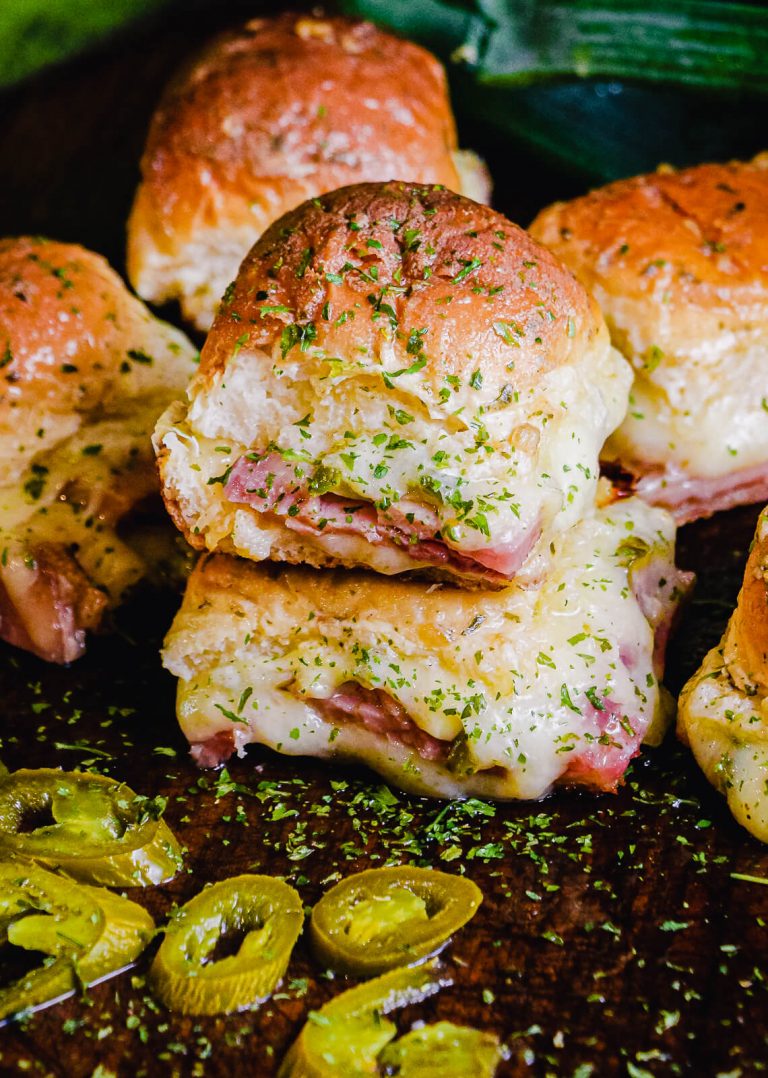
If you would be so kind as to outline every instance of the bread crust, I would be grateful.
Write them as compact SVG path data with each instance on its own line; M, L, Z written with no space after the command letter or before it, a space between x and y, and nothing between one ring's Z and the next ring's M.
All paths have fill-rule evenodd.
M271 222L309 197L360 180L385 180L400 176L459 189L460 181L455 162L456 134L443 67L427 50L386 33L369 23L337 16L321 17L289 13L273 18L255 18L241 28L218 37L170 83L153 117L141 165L142 177L128 226L128 271L137 291L149 300L180 294L202 329L205 323L180 276L185 247L207 233L221 251L229 244L241 255Z
M308 566L294 566L286 571L271 563L255 563L226 555L206 554L199 560L188 582L184 605L189 609L208 603L216 593L237 604L240 599L261 605L271 620L284 622L287 628L306 623L310 616L329 617L344 623L375 620L396 625L400 634L425 642L428 637L435 647L460 635L474 619L493 616L495 607L500 617L507 601L503 593L491 591L471 591L447 584L426 585L423 580L384 577L372 572L327 569L322 572Z
M724 640L724 657L731 677L735 684L749 695L768 696L768 511L764 510L758 522L756 533L745 570L744 579L736 607L728 625Z
M397 367L407 369L421 362L419 378L437 389L449 375L465 384L476 370L483 376L479 396L494 399L503 385L525 389L553 369L577 361L605 330L599 310L570 272L554 256L499 213L441 187L391 181L384 184L367 183L344 188L305 203L273 224L246 256L231 294L226 297L202 352L200 372L203 383L210 382L242 347L280 355L288 335L312 324L312 349L333 356L377 355L389 339Z
M0 543L4 552L0 569L0 637L54 662L71 662L84 651L86 634L148 568L146 560L116 533L116 524L136 505L158 490L150 439L154 418L185 385L193 372L194 349L180 332L154 318L101 257L76 245L23 237L0 240Z
M658 172L617 182L567 203L558 203L543 211L530 227L533 235L561 257L599 302L614 345L633 364L635 375L631 406L621 426L607 442L602 455L642 480L637 491L653 502L671 507L682 522L764 498L768 474L768 426L764 423L768 389L768 153L749 161L702 165L677 171L662 167Z
M616 344L626 354L642 358L645 349L663 345L665 366L675 362L675 352L688 356L697 344L726 329L739 329L750 322L768 333L768 153L749 161L702 165L676 171L667 169L610 184L575 200L554 204L540 213L529 228L532 234L565 261L589 290L597 292Z
M150 313L128 292L120 278L102 257L77 245L29 237L0 239L0 427L13 422L14 413L20 408L59 413L87 412L98 406L108 406L141 390L136 375L152 356L130 357L138 339L144 344L152 330ZM169 335L183 340L180 334L163 327L166 342Z
M689 747L709 781L727 798L728 804L737 821L763 842L768 842L768 800L766 784L768 763L768 510L762 510L737 603L720 644L709 651L680 694L677 723L677 738Z

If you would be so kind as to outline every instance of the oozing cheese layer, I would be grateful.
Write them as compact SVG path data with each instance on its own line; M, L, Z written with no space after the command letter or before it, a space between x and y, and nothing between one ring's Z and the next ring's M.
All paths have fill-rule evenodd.
M662 335L651 347L641 338L635 343L631 327L625 334L626 355L636 370L627 417L606 445L606 457L643 471L655 465L673 474L708 478L724 476L768 462L768 425L765 408L768 397L768 378L765 373L768 350L763 329L748 324L742 328L715 329L710 339L690 344L682 352L676 336L668 344Z
M196 383L189 406L175 405L161 419L154 438L161 457L165 488L199 546L256 560L284 556L294 538L280 519L228 499L226 484L233 465L245 455L277 451L290 466L297 482L322 482L323 489L368 502L387 512L404 499L423 504L437 515L440 540L462 554L509 551L525 536L540 540L536 552L545 551L552 536L573 525L594 502L599 449L624 414L631 372L602 336L578 363L545 373L535 384L488 402L480 391L482 379L448 380L437 398L417 373L396 372L384 345L379 365L372 356L348 361L311 353L291 359L243 348L209 384ZM420 562L396 547L377 547L354 535L334 535L329 528L325 534L302 535L302 543L346 564L361 564L389 574L417 567ZM535 556L528 563L534 578L542 571Z
M632 498L590 515L558 539L547 577L536 590L516 584L500 592L471 592L410 582L398 585L397 600L387 598L388 585L374 577L353 577L360 614L345 613L344 583L333 584L340 594L314 603L315 580L329 576L289 568L281 576L245 563L228 562L228 584L207 584L204 568L198 569L166 641L164 665L179 678L178 719L193 745L224 737L237 750L252 740L288 753L361 759L400 786L431 795L458 796L473 792L504 798L539 798L557 782L581 782L604 789L614 788L642 739L656 740L665 713L653 663L654 635L635 592L674 604L677 576L673 563L674 524L668 514ZM390 736L362 723L324 720L322 703L352 684L367 692L379 689L404 710L418 729L446 746L439 758L426 759L393 731Z
M167 393L137 400L127 400L122 416L85 423L49 451L37 454L13 484L0 487L0 552L19 550L32 560L38 544L59 544L75 552L78 564L106 595L109 603L116 603L124 591L148 571L142 557L116 535L116 525L130 507L156 490L154 463L148 432L167 399Z

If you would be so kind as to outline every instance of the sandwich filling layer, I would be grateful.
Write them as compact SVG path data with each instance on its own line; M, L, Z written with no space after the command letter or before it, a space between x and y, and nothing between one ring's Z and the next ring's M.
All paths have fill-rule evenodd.
M268 569L220 556L203 560L193 576L185 600L165 643L164 664L179 677L178 717L198 764L213 767L254 741L286 753L362 760L397 785L435 796L458 796L473 792L501 798L538 798L559 782L613 791L642 743L658 741L666 711L660 687L664 645L675 608L690 580L673 565L674 526L667 513L627 498L582 521L558 541L549 571L537 589L516 584L496 592L470 592L412 581L394 584L363 574L318 573L307 569Z
M595 498L598 450L624 410L630 370L603 340L584 356L583 366L547 372L536 385L473 409L472 387L447 383L442 394L432 394L415 373L398 377L395 390L386 366L352 363L345 370L320 352L295 359L242 349L208 387L197 387L190 405L176 404L161 418L155 435L166 496L194 546L250 558L368 566L387 575L424 567L483 584L502 585L527 568L530 580L540 576L547 546L549 536L573 525Z

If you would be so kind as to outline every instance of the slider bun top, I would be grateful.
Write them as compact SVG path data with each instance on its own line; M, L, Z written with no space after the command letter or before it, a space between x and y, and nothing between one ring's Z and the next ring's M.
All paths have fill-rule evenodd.
M130 400L157 393L166 400L183 386L191 371L192 347L180 332L154 318L141 302L134 298L102 257L79 246L29 237L0 239L0 485L16 476L27 461L75 431L93 413L120 412Z
M591 292L597 294L610 325L615 325L619 347L639 358L654 345L665 350L666 365L690 354L694 343L714 338L756 319L764 332L768 329L768 153L747 162L702 165L677 171L663 168L654 173L612 183L572 201L557 203L542 212L530 226L533 235L564 259Z
M554 369L580 363L587 350L606 340L605 326L595 303L559 260L501 214L441 187L394 182L350 186L307 202L273 224L246 257L208 337L201 356L200 382L209 383L239 351L255 348L279 355L295 340L289 354L293 362L316 368L319 356L341 357L362 367L380 364L392 372L416 366L414 384L420 383L424 396L437 401L448 377L460 379L456 403L491 404L505 386L524 391ZM301 337L311 323L311 341ZM483 377L469 385L475 370Z
M429 52L366 23L346 18L287 14L274 18L254 18L242 28L217 38L168 88L154 116L142 162L142 179L129 225L129 275L144 298L158 299L181 294L186 312L204 329L243 254L268 224L310 196L354 182L399 177L461 189L460 171L466 163L483 191L482 167L456 158L456 134L443 67ZM208 296L210 273L221 287ZM184 265L202 258L205 266Z

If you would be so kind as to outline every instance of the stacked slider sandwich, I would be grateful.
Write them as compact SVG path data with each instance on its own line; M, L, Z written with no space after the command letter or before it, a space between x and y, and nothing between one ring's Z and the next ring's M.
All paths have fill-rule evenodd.
M179 678L178 717L199 763L213 766L255 741L284 752L361 759L402 787L443 796L539 797L558 781L614 790L640 743L659 737L664 711L659 683L668 624L686 579L673 566L674 526L671 516L636 499L617 501L598 482L598 454L626 412L630 375L591 299L559 261L498 213L441 187L389 182L343 188L305 203L276 222L251 250L219 310L186 401L169 408L154 435L167 507L189 541L204 552L166 642L165 663Z

